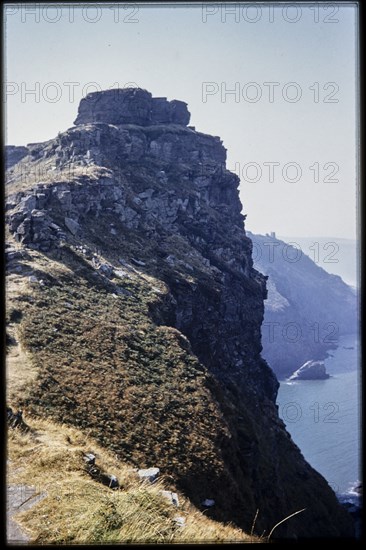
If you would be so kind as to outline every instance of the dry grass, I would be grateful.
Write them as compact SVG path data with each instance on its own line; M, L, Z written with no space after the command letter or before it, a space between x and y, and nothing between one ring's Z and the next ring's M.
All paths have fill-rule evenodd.
M7 382L6 386L7 394L7 403L11 406L12 402L16 400L18 396L22 394L24 388L36 380L37 372L37 368L29 355L19 340L19 319L16 314L18 311L14 305L19 297L27 291L29 287L26 277L16 274L12 274L7 277L6 284L6 306L7 312L13 315L7 325L7 335L11 343L7 346L6 369L6 376Z
M210 520L197 510L181 494L179 509L170 504L160 493L164 486L164 479L152 485L140 482L135 471L120 461L79 430L26 415L25 419L33 430L26 435L14 430L9 433L8 452L11 468L8 474L8 484L24 484L35 487L36 492L47 495L30 509L17 515L16 519L30 537L30 542L42 544L61 543L151 542L155 543L186 542L261 542L258 538L249 536L239 529ZM97 457L97 462L104 470L116 474L123 489L113 491L91 479L84 470L82 452L93 451ZM178 515L185 518L185 527L179 526L175 520Z
M79 267L79 273L56 271L56 264L48 266L48 276L54 276L54 281L43 287L34 288L18 302L12 301L23 313L19 336L33 358L39 375L34 385L18 401L14 406L28 407L37 412L92 431L94 437L133 464L146 465L147 457L162 467L166 473L180 472L184 477L201 472L204 464L212 471L219 472L223 469L223 462L216 448L218 432L227 437L227 429L206 385L207 374L195 357L182 347L181 337L175 330L168 327L156 327L149 318L149 304L154 298L150 283L129 279L123 282L124 289L131 292L131 296L120 295L116 298L104 286L110 282L96 280L89 266L80 271L81 258L67 257L65 252L64 261Z
M6 310L8 319L6 331L10 342L7 347L6 362L6 384L7 402L9 406L15 405L19 397L23 394L25 389L35 382L39 370L37 364L20 340L20 327L23 314L27 309L28 303L23 301L24 296L32 296L33 288L27 277L37 271L41 272L52 270L58 273L64 273L71 272L67 268L51 260L46 258L38 252L29 250L28 253L30 260L23 262L23 273L11 273L7 275L5 288L6 296ZM11 238L8 239L16 249L21 247L13 242Z
M54 159L50 159L30 162L28 157L26 157L6 172L6 195L27 191L41 182L45 184L60 183L69 183L73 181L83 180L87 179L92 181L109 175L110 171L106 168L94 165L69 165L61 169L54 168Z
M9 330L8 332L14 340L14 344L10 348L7 355L6 365L7 381L7 403L11 406L12 402L16 400L17 396L21 394L25 387L35 381L37 374L37 369L15 336L13 331Z
M137 270L130 271L128 278L109 280L97 275L90 262L68 245L62 249L62 260L48 257L36 251L30 251L31 259L24 262L45 285L29 284L27 277L18 277L18 291L13 292L7 303L7 330L16 330L17 340L26 352L26 363L19 361L16 369L8 369L8 405L81 430L92 437L130 467L158 466L164 475L167 489L175 487L187 494L198 508L205 498L216 498L217 506L207 512L212 519L228 521L229 514L223 516L231 500L238 501L237 489L226 470L223 449L230 454L233 446L221 409L211 394L212 378L191 352L186 339L174 328L156 325L150 318L150 306L163 298L166 286L162 281ZM245 511L249 517L249 529L255 511L254 504L245 496L245 504L238 512L239 520ZM23 386L16 384L27 364L31 365L35 377ZM19 323L10 322L15 313L22 315ZM119 287L130 293L115 294ZM227 495L227 501L218 502L222 495ZM229 519L238 525L238 518ZM16 351L10 347L10 354Z

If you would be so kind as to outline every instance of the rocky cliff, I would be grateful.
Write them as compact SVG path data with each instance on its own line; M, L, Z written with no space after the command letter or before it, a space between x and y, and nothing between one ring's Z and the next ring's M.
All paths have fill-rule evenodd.
M321 380L328 379L329 375L326 371L324 362L320 361L308 361L303 365L296 371L290 376L289 380Z
M262 333L263 355L279 378L288 377L306 362L312 360L324 360L328 355L328 351L336 348L342 335L357 333L358 327L357 297L353 289L345 283L339 276L330 274L318 265L298 247L273 237L248 233L253 242L254 248L253 256L256 269L268 277L267 284L268 294L265 304L265 312Z
M14 146L8 145L10 146L6 146L5 153L5 169L7 170L18 163L21 159L28 155L28 151L27 147L21 146Z
M307 464L279 418L275 401L279 382L261 356L261 331L266 293L265 277L253 269L251 241L245 233L238 192L239 178L225 169L226 151L220 138L200 133L188 126L189 116L185 103L152 97L147 91L130 89L93 93L81 102L75 126L44 143L27 145L29 154L8 171L6 218L9 242L7 252L9 281L24 285L8 304L8 323L31 357L38 375L17 400L26 410L83 428L120 457L139 467L159 466L168 481L186 493L199 508L208 499L216 503L206 512L218 520L231 521L250 532L258 509L255 532L268 532L276 523L299 509L307 509L275 530L280 537L351 536L353 528L348 514L344 512L326 481Z

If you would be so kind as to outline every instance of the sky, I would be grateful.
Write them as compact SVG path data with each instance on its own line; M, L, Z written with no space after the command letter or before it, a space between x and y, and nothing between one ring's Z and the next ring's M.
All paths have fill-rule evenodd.
M355 4L279 4L274 7L267 4L210 4L149 6L141 4L23 4L4 5L5 105L5 136L7 144L22 145L51 139L74 124L80 99L90 92L117 87L138 86L148 90L155 96L185 101L191 114L191 124L199 131L221 137L227 152L227 167L241 176L240 195L246 217L246 228L255 233L275 232L283 236L356 238L359 229L357 215L358 157L357 8Z

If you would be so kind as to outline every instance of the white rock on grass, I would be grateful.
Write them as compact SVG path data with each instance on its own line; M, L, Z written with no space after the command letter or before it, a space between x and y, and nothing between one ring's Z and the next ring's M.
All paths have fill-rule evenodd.
M96 456L92 453L87 453L84 455L84 459L87 464L93 465L95 464Z
M158 477L160 473L160 469L156 467L151 467L153 468L144 469L140 469L138 470L138 474L139 478L143 481L149 481L152 483L157 480Z
M161 493L170 503L178 507L179 505L179 499L177 493L170 491L166 490L162 490Z
M185 518L182 516L178 516L174 517L174 519L175 522L178 526L183 527L185 526L186 522Z
M114 275L121 278L130 278L127 272L128 271L120 270L114 270Z

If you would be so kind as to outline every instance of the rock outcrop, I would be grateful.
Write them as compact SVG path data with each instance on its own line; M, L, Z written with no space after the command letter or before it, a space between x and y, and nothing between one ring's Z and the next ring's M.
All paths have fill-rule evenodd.
M15 146L9 145L5 147L5 169L7 170L16 164L26 156L28 155L28 148L23 146Z
M324 360L328 355L328 351L336 348L341 336L354 333L358 331L357 297L353 289L338 276L329 274L304 253L299 246L289 244L272 236L257 235L247 232L253 242L253 255L255 268L267 277L268 296L265 302L265 312L262 333L263 355L280 380L288 377L308 360Z
M119 90L114 101L112 91L93 94L81 102L75 126L44 144L29 145L31 159L9 185L6 216L9 238L49 264L49 273L42 273L43 287L33 293L25 312L20 324L25 344L39 366L39 377L22 400L28 409L87 429L118 455L143 469L154 463L201 508L208 494L215 504L206 512L216 519L233 522L250 532L257 509L256 529L268 532L275 524L298 509L307 508L300 519L298 515L276 529L277 536L351 536L351 520L324 479L307 464L279 418L276 403L278 380L261 356L261 331L266 293L265 277L253 268L252 243L245 232L238 192L239 178L225 168L226 152L219 137L208 136L186 127L190 117L184 103L153 98L143 90ZM41 182L33 174L46 165Z
M148 91L136 88L130 89L113 89L102 93L98 92L91 93L81 101L77 118L74 124L79 125L89 123L102 122L115 125L130 124L141 126L147 126L165 124L174 124L187 126L190 119L190 114L187 109L187 104L178 100L167 101L167 98L153 98Z
M288 380L321 380L328 379L329 375L326 371L325 365L323 361L315 361L309 360L290 376Z

